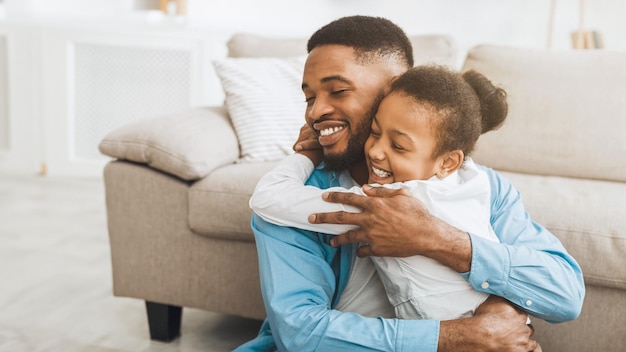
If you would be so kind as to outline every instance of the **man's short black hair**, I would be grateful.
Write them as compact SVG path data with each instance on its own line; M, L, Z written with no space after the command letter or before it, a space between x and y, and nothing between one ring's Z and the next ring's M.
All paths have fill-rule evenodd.
M336 20L324 26L315 32L310 38L306 47L309 53L317 46L332 44L348 46L354 49L359 58L364 61L375 58L396 59L407 66L407 68L413 67L414 62L411 42L404 31L390 20L384 18L367 16L348 16Z

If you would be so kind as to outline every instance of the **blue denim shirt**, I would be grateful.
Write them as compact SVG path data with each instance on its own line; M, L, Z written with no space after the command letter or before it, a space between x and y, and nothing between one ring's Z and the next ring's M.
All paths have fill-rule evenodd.
M257 337L235 350L241 351L437 351L440 321L370 318L347 312L341 312L333 309L348 281L354 252L353 244L335 248L329 245L329 235L270 224L253 214L251 223L257 246L262 291L267 317ZM491 208L491 223L500 241L496 243L470 233L472 244L472 256L471 271L462 274L476 290L504 297L536 317L556 323L575 319L580 313L585 291L581 270L574 258L570 256L557 238L544 228L531 220L523 207L519 192L505 179L493 170L484 168L489 177L492 191ZM320 188L340 186L337 174L317 168L307 183Z

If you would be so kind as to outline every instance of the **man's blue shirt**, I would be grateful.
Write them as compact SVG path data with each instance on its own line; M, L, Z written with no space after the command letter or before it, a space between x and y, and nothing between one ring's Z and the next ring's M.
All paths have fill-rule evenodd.
M257 338L239 347L236 351L391 351L437 351L440 321L369 318L353 313L333 310L348 281L355 251L352 244L336 248L329 245L329 235L270 224L254 214L251 223L257 245L262 294L268 316ZM500 241L496 243L470 233L472 244L471 272L461 274L476 290L504 297L536 317L553 322L561 322L575 319L580 313L585 292L581 269L575 260L567 252L558 239L543 227L533 222L524 209L519 192L504 178L491 169L483 168L488 174L491 186L491 224ZM336 174L317 168L306 184L324 189L340 185Z

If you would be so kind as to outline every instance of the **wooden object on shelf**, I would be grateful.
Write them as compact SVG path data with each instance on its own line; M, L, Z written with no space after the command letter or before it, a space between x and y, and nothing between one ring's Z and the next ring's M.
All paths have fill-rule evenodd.
M585 50L586 49L599 49L603 48L603 41L602 34L597 31L576 31L571 33L572 47L575 49Z
M176 0L176 5L177 3L176 10L177 8L176 13L178 15L185 15L187 10L187 1L185 0Z
M603 42L602 37L600 32L585 29L584 21L585 9L585 0L579 0L579 23L577 31L571 33L572 45L573 49L598 49L603 47Z
M173 14L180 15L185 15L187 8L187 0L159 0L159 10L166 14L173 15ZM174 6L175 10L170 10L170 6ZM170 5L171 2L174 5Z
M167 14L167 8L170 1L171 0L159 0L159 10Z

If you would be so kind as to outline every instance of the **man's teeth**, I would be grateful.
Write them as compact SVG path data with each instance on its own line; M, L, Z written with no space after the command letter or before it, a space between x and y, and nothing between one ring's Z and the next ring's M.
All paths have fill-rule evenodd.
M391 176L391 173L388 172L374 167L372 167L372 170L375 175L382 178Z
M328 136L345 128L342 126L338 126L340 127L333 127L320 130L320 135L323 136Z

